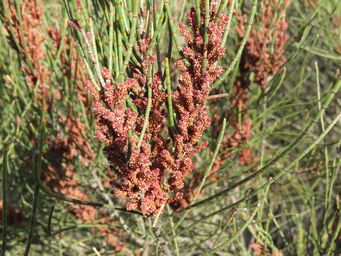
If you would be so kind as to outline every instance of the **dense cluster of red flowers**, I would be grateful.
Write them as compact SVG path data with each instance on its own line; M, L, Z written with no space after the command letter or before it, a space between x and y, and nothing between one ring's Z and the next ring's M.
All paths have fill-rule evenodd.
M285 54L285 46L288 40L288 36L286 32L288 25L285 19L285 13L290 0L282 1L274 1L266 0L261 3L258 16L260 20L257 24L261 26L253 26L251 30L241 58L240 69L240 74L232 88L232 94L230 98L231 106L229 113L234 134L228 137L225 146L228 151L232 148L238 148L247 142L251 137L251 130L252 126L250 118L248 116L248 107L249 89L251 82L250 77L250 73L254 74L253 82L265 89L271 79L280 69L286 61ZM247 165L253 162L254 159L251 148L245 148L239 152L239 160L241 164ZM239 15L236 29L241 41L245 32L244 16Z
M61 193L80 200L88 200L89 196L80 190L76 173L74 168L76 159L79 159L80 163L85 166L89 166L89 161L94 158L94 154L83 133L84 125L79 118L75 119L68 118L61 116L60 121L64 123L66 128L69 132L68 136L64 136L57 134L52 138L47 140L48 147L48 151L46 152L44 157L48 160L49 164L46 171L43 172L43 179L47 186L49 186L52 191ZM69 204L69 209L78 219L85 220L93 220L96 214L96 209L89 206L77 205Z
M97 124L96 138L105 145L104 151L114 174L112 181L114 197L125 201L128 210L139 210L145 215L156 215L169 203L180 202L186 189L184 181L195 167L192 159L195 154L207 146L207 142L201 142L202 135L211 123L206 106L211 88L210 87L222 72L222 68L215 63L224 55L224 49L221 45L228 18L223 12L217 18L217 8L214 3L209 4L209 17L205 17L205 1L201 0L200 9L200 22L197 18L197 10L193 7L187 15L187 25L181 23L178 28L188 43L182 50L183 57L176 62L176 66L180 72L180 78L172 97L174 111L175 127L169 128L168 123L169 114L166 107L167 93L163 86L161 71L153 74L153 67L155 59L148 50L151 40L142 34L138 43L138 49L141 59L139 64L129 66L130 78L122 82L114 82L109 70L104 68L101 75L105 81L104 89L98 90L90 81L82 83L92 95L94 100L93 108ZM289 1L279 2L266 0L261 3L260 16L262 27L257 27L252 29L243 54L240 66L241 75L233 86L231 101L232 109L229 114L234 134L228 137L225 143L227 149L238 147L251 138L251 122L247 115L248 90L251 82L247 74L251 72L255 74L254 82L265 88L271 78L285 62L284 47L288 39L286 33L285 10ZM62 193L81 200L88 200L88 195L79 189L75 170L73 169L74 159L80 157L81 163L86 166L88 161L94 158L94 154L84 135L85 127L81 120L71 112L67 117L60 115L60 121L66 124L68 135L56 134L54 138L48 140L49 149L45 156L49 161L48 169L43 175L43 179L53 191ZM10 19L5 23L12 45L21 55L25 63L22 68L29 86L39 85L38 98L46 97L50 85L48 79L51 73L43 64L45 56L44 39L42 31L42 9L39 2L23 1L20 5L22 18L20 22L14 6L5 0L5 5L10 14ZM85 220L95 220L96 210L88 206L70 206L70 210L78 218ZM63 52L60 57L64 75L70 77L81 63L78 59L68 59ZM71 41L62 42L60 31L50 27L48 33L56 49L65 44L66 54L72 52ZM252 159L251 148L240 152L240 162L247 165ZM241 38L245 31L243 16L239 16L237 32ZM79 100L89 107L86 95L78 89ZM81 71L74 72L77 81L83 81ZM49 96L60 101L63 96L57 93ZM78 30L82 28L78 24L71 22L71 26ZM275 20L273 13L279 14ZM53 101L46 103L52 106Z
M132 77L124 82L113 84L111 75L107 69L103 69L103 76L106 81L106 86L100 92L89 82L87 87L94 97L94 111L97 118L97 127L96 138L105 144L105 153L110 164L115 173L113 181L113 197L126 200L127 209L140 211L145 215L154 215L160 212L165 205L179 200L183 197L184 181L196 165L192 161L192 157L206 146L207 142L199 143L203 133L210 124L206 104L210 90L210 86L222 72L222 68L216 65L217 60L222 57L224 50L221 46L222 37L228 18L223 13L215 22L216 6L211 7L208 28L204 27L204 14L199 24L195 17L195 11L193 7L187 16L189 28L182 24L180 30L188 42L183 51L186 61L182 59L176 63L181 72L179 83L173 95L173 103L175 112L176 126L174 133L166 127L167 119L165 108L167 93L161 86L161 73L151 74L154 58L147 51L151 39L143 38L137 43L142 60L139 67L131 67ZM204 46L204 29L208 34L209 41ZM129 107L128 96L136 108L136 112ZM205 10L204 1L201 2L201 11ZM201 63L206 63L204 68ZM206 61L202 61L205 55ZM150 109L150 115L146 114Z
M249 165L255 161L255 157L253 154L252 149L245 144L252 138L252 123L248 114L249 102L250 73L254 73L255 77L253 81L263 89L264 89L274 74L278 72L286 60L284 54L285 46L288 39L286 32L288 26L285 20L285 12L288 5L289 1L285 1L281 3L278 1L263 1L259 9L260 22L256 22L262 27L252 27L250 34L241 57L241 62L239 68L239 74L235 82L232 86L229 100L230 100L231 107L227 110L227 115L229 119L229 124L233 134L227 134L224 139L222 144L220 157L218 156L208 177L207 182L214 182L217 178L217 172L219 168L230 157L232 149L239 149L238 154L239 165ZM197 191L198 184L200 184L201 179L200 175L195 175L188 183L186 187L184 198L173 205L176 208L185 208L190 203ZM221 119L220 115L216 112L216 108L214 105L210 108L215 124L212 130L214 137L218 136L219 126ZM245 32L244 15L237 16L238 22L236 29L240 40L243 38ZM189 33L184 31L185 36Z
M63 75L76 81L75 92L79 102L83 103L86 107L91 104L83 89L85 78L83 63L76 49L72 38L62 36L61 32L56 27L43 25L43 12L41 0L31 1L27 0L19 2L20 17L19 17L14 3L7 0L3 3L10 17L3 22L8 33L8 39L11 45L20 55L23 61L21 68L29 87L34 91L37 85L36 97L49 111L53 111L55 102L63 102L64 96L60 87L54 92L50 79L53 72L43 65L48 55L45 46L45 40L51 40L53 46L49 53L53 56L57 55L58 49L63 48L58 57L60 62L58 67ZM53 136L46 139L47 148L44 152L44 157L48 163L42 173L42 180L51 190L79 200L89 200L90 196L80 189L74 162L78 160L81 166L87 167L95 155L86 137L87 129L81 118L74 113L73 109L69 107L67 117L59 113L57 122L65 126ZM74 205L68 205L68 209L78 220L91 222L104 215L98 211L94 206ZM103 228L98 229L106 238L108 243L116 250L120 250L125 246L114 238L119 235L112 228ZM10 206L8 210L8 221L17 223L25 220L20 209ZM114 221L104 219L101 224L112 224Z
M241 65L244 72L253 72L255 75L255 82L264 88L268 83L274 74L276 74L286 61L284 54L285 50L285 46L289 37L286 33L288 26L288 24L285 19L285 13L290 0L281 1L277 0L272 1L268 0L264 0L261 4L259 14L260 19L259 21L260 27L254 26L251 31L246 45L244 51ZM243 18L243 16L239 16L239 24L237 27L237 32L241 39L245 32L245 28Z
M26 221L26 219L20 208L11 204L10 203L7 207L7 224L10 225L18 225ZM2 215L3 209L3 201L4 200L0 199L0 215ZM2 224L2 219L0 219L0 224Z
M253 252L253 256L283 256L283 251L281 250L277 252L276 251L270 252L268 248L264 244L260 243L253 242L250 246Z
M5 0L4 5L10 15L9 19L5 20L4 25L7 31L10 31L8 38L13 48L19 52L24 62L21 67L28 85L33 88L36 86L38 87L37 98L39 98L43 95L46 95L48 88L49 79L51 72L44 66L43 61L46 55L44 44L45 36L42 32L43 28L43 13L40 0L36 1L23 1L19 3L19 8L21 13L20 20L17 13L16 8L13 2Z

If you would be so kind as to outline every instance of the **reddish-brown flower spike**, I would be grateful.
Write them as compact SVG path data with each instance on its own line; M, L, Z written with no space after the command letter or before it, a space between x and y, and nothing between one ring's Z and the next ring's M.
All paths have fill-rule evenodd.
M201 28L204 26L205 18L205 1L201 1L201 22L199 25L196 17L196 13L193 7L187 15L187 20L188 28L183 24L179 24L179 29L187 41L187 45L183 49L183 53L187 61L180 60L176 63L181 72L179 84L173 95L175 112L177 117L178 131L175 142L177 159L185 159L179 163L181 172L174 173L173 182L175 186L183 186L184 179L191 173L195 166L190 160L193 156L207 146L206 142L198 144L205 130L211 123L206 105L208 100L209 93L211 89L210 86L222 72L222 68L215 63L223 56L224 50L221 46L223 34L229 18L223 12L215 22L217 9L215 5L211 3L210 10L210 17L207 31L208 35L207 54L207 58L206 62L203 61L205 55L204 48L204 35ZM205 64L204 71L201 65ZM191 190L186 189L186 194ZM179 206L179 204L174 204L175 207Z
M240 71L241 73L232 88L232 92L230 100L232 107L228 114L231 118L231 125L235 132L228 138L225 144L226 157L231 148L239 147L251 138L251 133L252 125L247 113L248 107L248 92L250 84L249 73L251 72L255 74L254 81L263 89L267 86L274 74L276 74L286 61L284 53L288 37L285 33L288 27L285 17L285 11L290 1L272 1L266 0L261 3L259 16L259 22L255 24L252 28L241 58ZM239 153L239 159L241 164L249 164L254 161L254 157L250 148L246 148ZM238 18L237 32L241 41L245 32L244 17L240 15Z
M22 210L19 208L11 204L10 204L8 205L7 206L7 218L6 220L8 225L19 225L24 222L27 221ZM4 200L0 199L0 215L2 215L3 209L3 201ZM0 224L4 224L2 222L2 217L0 220Z
M285 13L286 9L289 4L290 0L280 1L272 1L266 0L261 3L260 14L259 12L261 26L253 26L249 37L245 47L241 64L245 71L250 71L255 73L255 80L261 87L265 88L272 76L277 73L286 61L284 54L285 50L285 46L289 38L287 34L285 33L288 27L288 24L285 20ZM239 23L236 29L241 39L245 31L243 15L238 17Z
M81 8L81 0L77 0L76 4L77 2L77 10L79 11Z
M9 14L9 18L4 21L4 26L9 35L8 38L12 47L20 54L23 64L21 68L26 80L27 84L32 88L38 84L37 98L40 99L44 96L45 98L48 92L50 72L44 65L43 62L46 54L45 51L44 41L46 38L42 31L44 30L43 23L43 12L41 0L33 1L24 0L19 5L20 13L21 17L19 18L16 7L11 1L5 0L4 2L4 6Z
M191 10L188 15L188 23L192 29L187 29L184 24L179 26L188 42L183 51L187 61L179 60L178 65L181 71L181 77L177 88L173 95L173 102L177 120L177 126L174 130L175 134L169 135L166 107L167 94L161 85L162 81L160 73L150 75L155 57L150 55L147 51L151 41L143 36L137 43L141 58L139 65L132 64L129 69L130 78L121 83L113 84L109 70L103 69L103 76L106 82L101 92L97 91L93 85L88 84L87 87L94 97L94 110L97 125L96 138L105 144L104 151L114 175L112 182L114 198L124 202L128 210L139 210L145 215L154 215L160 213L165 205L180 200L183 196L185 185L185 180L195 167L191 159L195 154L207 146L207 142L199 143L205 130L210 124L206 105L210 89L210 84L214 82L223 70L215 64L225 51L220 46L227 19L224 13L215 23L216 8L212 5L208 30L209 37L205 72L202 72L202 64L205 53L202 48L204 36L199 29L203 24L197 24L194 18L195 10ZM130 101L128 105L126 101L128 97ZM145 115L149 110L149 116Z
M77 30L77 31L82 29L82 28L76 20L69 20L68 23L69 26L74 29Z

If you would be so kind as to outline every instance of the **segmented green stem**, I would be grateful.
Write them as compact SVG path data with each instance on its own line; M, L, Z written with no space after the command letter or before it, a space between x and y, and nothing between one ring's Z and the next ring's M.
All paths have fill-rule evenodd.
M206 182L208 176L214 164L219 152L220 146L224 137L224 135L226 127L226 118L224 118L223 122L218 139L215 150L209 165L206 169L202 180L196 193L195 194L193 199L192 202L195 202L200 194L202 189ZM174 229L174 231L180 226L185 219L189 213L190 207L189 207L185 209L188 209L175 226Z
M167 58L165 58L165 64L166 84L168 99L168 110L170 125L171 128L174 128L175 126L173 109L172 96L172 91L170 77L169 59Z
M336 215L337 217L337 222L334 229L332 235L331 233L331 238L329 244L328 248L327 246L326 254L327 256L332 255L334 250L335 250L336 241L338 241L338 237L340 233L341 229L341 218L339 217L341 212L339 203L337 206L338 212Z
M205 17L203 31L204 35L204 51L202 63L201 70L202 75L204 73L206 69L206 65L208 49L208 43L209 39L208 36L208 31L210 15L210 2L209 0L205 0Z
M250 175L218 193L199 202L189 206L188 208L190 208L198 206L226 194L235 188L251 180L255 177L262 173L277 162L284 156L291 151L302 141L304 137L312 128L318 121L323 113L330 103L341 86L341 80L334 87L329 94L325 100L325 102L321 108L316 115L303 130L294 141L289 144L286 148L276 155L273 159L266 163L266 164Z
M86 43L88 47L88 51L90 46L92 45L93 53L93 57L92 59L94 60L93 64L95 67L95 69L101 85L103 87L105 87L105 82L103 77L98 57L97 49L96 44L96 40L94 32L93 24L93 20L91 18L89 19L90 31L92 43L88 42ZM84 37L85 33L83 30L83 35ZM86 38L87 40L87 37ZM90 52L89 53L90 55Z
M4 256L6 251L7 241L7 215L8 195L7 197L8 183L8 145L5 144L3 147L3 152L2 173L2 204L2 246L1 255Z
M99 58L95 56L97 56L97 50L95 55L94 53L95 46L92 45L96 42L95 41L93 30L93 27L90 25L91 29L91 33L92 41L93 43L91 43L88 38L84 29L82 27L80 30L82 36L86 46L88 54L92 63L95 68L96 73L100 82L101 87L105 87L105 82L101 72L99 64L97 60L95 60ZM90 18L90 23L91 25L92 24L91 19Z
M153 51L154 47L159 36L161 32L163 25L165 17L165 13L163 11L158 18L156 24L156 29L155 27L154 31L150 44L149 44L147 52L150 53Z
M220 16L222 12L225 8L227 4L227 0L222 0L219 5L217 13L215 18L215 22L217 22L218 21ZM232 0L232 3L230 4L233 4L234 0ZM230 17L229 18L230 20Z
M325 201L325 209L328 209L329 205L328 199L329 187L329 170L328 161L329 163L328 150L326 146L324 149L325 164L326 174L326 182ZM316 79L317 91L318 105L319 111L321 108L321 98L320 89L319 70L318 63L316 62L315 61ZM320 119L320 123L322 132L326 131L325 130L324 117L324 115L321 115ZM325 219L327 215L325 213L324 216L324 221L326 221L326 219Z
M223 246L227 246L226 247L229 245L241 235L247 227L251 224L255 217L259 209L259 205L257 205L247 220L233 236L228 240L220 244L214 248L213 247L210 251L210 255L217 250Z
M137 147L140 148L147 128L149 123L149 118L152 105L152 90L151 85L152 81L151 74L149 74L147 78L147 86L148 100L145 114L144 119L144 121L141 133L139 139Z
M244 35L243 39L239 48L236 55L227 69L221 74L213 85L212 88L215 88L219 86L226 78L234 68L234 67L238 61L247 42L252 26L254 19L256 13L258 0L254 0L251 14L249 18L248 25Z
M115 31L113 34L113 41L114 53L113 58L115 67L115 71L113 75L114 80L116 80L118 77L120 68L119 63L119 58L120 52L118 52L118 37Z
M157 52L157 60L158 68L158 72L162 73L162 69L161 58L160 46L158 42L158 39L156 44ZM155 0L152 0L152 10L153 16L152 14L153 22L153 28L155 31L157 26L156 23L156 13L155 4Z
M128 31L129 33L129 27L126 16L125 15L123 8L123 4L121 0L116 0L115 3L115 7L118 13L119 19L120 29L121 27L122 32ZM134 3L132 4L136 4L136 1L134 0Z
M27 256L29 255L30 248L31 246L33 233L35 220L36 218L36 214L38 202L39 189L39 185L37 184L36 183L34 190L33 200L31 217L30 222L29 230L24 255Z
M114 13L111 2L110 4L109 2L110 18L109 23L109 38L108 53L108 57L107 55L108 61L108 67L110 71L110 73L112 73L112 69L113 55L112 50L113 52L113 48L114 32Z
M181 53L181 48L180 50L177 34L177 29L174 24L174 21L172 17L172 13L171 12L168 4L168 0L165 0L165 8L167 15L170 30L171 32L173 42L174 41L176 48L179 53Z
M201 25L201 11L200 0L196 0L195 2L196 16L199 29L200 29Z
M123 52L122 39L122 35L120 31L118 29L117 31L117 44L118 52L117 50L118 60L118 69L116 74L116 78L117 80L119 76L123 66Z
M221 144L224 137L226 126L226 117L225 119L224 117L223 122L218 139L215 150L210 162L209 166L206 168L203 179L202 180L196 194L195 195L193 199L193 202L195 202L197 198L200 194L202 189L206 182L208 176L213 166L218 155Z
M34 174L36 182L35 185L33 199L32 210L28 235L26 246L24 254L26 256L30 255L29 254L30 248L31 246L34 227L34 225L36 218L36 213L38 205L38 201L39 191L40 190L39 183L36 181L41 178L40 177L41 172L42 168L42 160L43 156L42 154L43 150L43 146L45 139L45 125L44 121L45 111L44 106L41 115L40 128L39 137L38 152L35 157L34 166Z
M231 25L233 16L235 0L232 0L230 4L229 12L228 17L228 22L226 27L224 33L221 45L223 47L225 47L226 41L227 40ZM218 15L215 17L218 18Z
M135 41L136 33L137 18L139 7L139 0L134 0L132 4L133 4L133 15L131 27L129 37L129 41L127 50L125 54L125 57L122 69L120 70L120 74L118 80L120 82L122 82L124 79L124 74L131 58L133 47Z
M86 54L84 49L83 48L80 40L78 40L79 42L79 49L82 56L82 58L84 62L86 69L92 83L96 88L98 90L100 90L100 86L98 85L93 73L87 60ZM83 32L81 32L82 37L86 36L84 29ZM88 39L86 42L86 43L90 43ZM90 51L92 52L91 48L91 44L90 47ZM78 36L77 34L76 32L76 36ZM89 45L85 46L88 47L88 46Z
M124 20L123 16L124 14L122 10L123 9L122 4L123 3L119 0L117 1L115 1L115 11L117 18L118 25L117 30L121 31L123 39L127 46L128 46L128 39L127 35L128 25L122 20Z

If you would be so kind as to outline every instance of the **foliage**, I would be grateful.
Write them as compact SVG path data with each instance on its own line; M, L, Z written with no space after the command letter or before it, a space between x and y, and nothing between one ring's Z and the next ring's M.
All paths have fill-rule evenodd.
M56 1L6 0L1 2L0 55L1 198L0 203L2 239L2 255L272 255L337 255L341 252L340 167L341 130L340 119L341 2L335 0L248 0L194 1L162 0L88 0Z

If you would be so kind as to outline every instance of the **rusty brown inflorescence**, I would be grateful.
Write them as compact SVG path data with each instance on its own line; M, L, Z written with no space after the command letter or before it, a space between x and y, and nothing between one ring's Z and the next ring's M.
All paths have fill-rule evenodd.
M49 53L55 58L59 49L63 49L58 55L60 63L58 67L64 77L75 80L75 91L78 99L86 108L90 106L89 98L83 90L85 79L84 65L75 48L73 39L69 37L63 37L61 31L53 26L46 26L43 22L42 0L25 0L20 2L18 10L13 2L6 0L5 7L10 18L3 22L8 33L8 39L12 48L17 51L23 60L21 69L28 85L33 92L37 86L36 100L52 112L56 102L63 102L65 96L59 86L55 91L49 77L54 73L43 65L47 60L47 50L45 46L46 40L52 40L52 46ZM81 166L88 167L90 161L94 159L95 155L86 137L87 128L80 116L75 113L72 108L68 108L66 115L58 113L58 123L65 125L63 131L59 131L52 137L46 138L47 149L43 154L48 163L41 177L45 184L54 192L61 193L69 197L81 200L89 200L90 196L86 192L81 190L75 167L75 160L79 160ZM82 221L94 221L104 214L98 212L96 207L80 205L69 205L68 210L78 219ZM107 242L116 250L121 250L124 244L118 242L113 236L120 235L110 228L100 228L99 231L107 238ZM11 207L9 209L9 222L18 222L23 219L20 209ZM103 220L102 224L112 224L113 220Z
M26 222L27 220L24 215L21 209L16 206L12 204L9 204L7 207L7 224L10 225L19 225ZM2 215L3 209L3 201L4 200L0 199L0 215ZM0 224L2 224L2 217L0 220Z
M231 120L231 125L234 130L234 134L227 139L225 148L229 151L232 148L236 148L242 146L251 138L251 133L252 125L251 120L248 115L248 109L249 89L251 82L250 77L250 73L254 74L253 82L260 86L264 90L272 78L280 69L284 64L286 60L285 55L285 47L289 37L286 33L288 25L285 19L285 13L289 4L289 0L283 1L275 1L265 0L260 4L259 21L252 28L241 58L240 69L240 74L233 85L232 90L233 93L230 99L232 107L229 112ZM242 165L249 165L254 161L254 157L252 153L252 149L247 147L239 152L239 160ZM245 32L244 16L238 15L238 21L237 32L241 41Z
M165 205L179 200L183 197L184 183L185 178L191 173L195 166L191 158L206 146L207 142L199 143L204 131L211 124L206 104L210 90L210 86L222 72L222 68L216 65L217 60L222 57L224 50L221 46L222 37L228 18L223 13L215 22L216 12L216 7L212 5L210 12L209 25L206 29L209 39L206 47L204 47L204 35L203 30L205 18L202 14L200 25L195 18L195 8L191 9L187 17L189 27L180 24L180 29L187 41L187 46L183 48L184 59L180 59L176 65L181 73L179 84L173 94L173 101L176 117L176 126L172 132L167 126L167 117L165 109L167 94L162 87L161 73L151 74L154 58L148 51L150 40L142 35L142 39L137 43L142 59L139 66L130 66L131 77L122 83L113 83L109 70L104 69L102 74L107 83L100 92L89 82L87 86L94 99L94 111L97 118L97 127L96 138L105 144L105 152L111 167L115 172L115 177L113 181L113 197L126 200L126 206L128 210L139 210L145 215L154 215L160 212ZM135 112L126 104L128 96L136 108ZM207 56L204 73L202 65L204 56ZM204 10L204 0L200 9ZM150 106L150 116L146 115ZM148 122L143 135L145 122ZM80 28L75 23L72 27Z
M282 1L276 0L274 1L266 0L261 2L259 17L260 15L259 25L252 28L246 45L244 51L241 64L241 68L244 73L252 72L256 75L254 81L262 87L266 87L273 75L276 74L286 61L285 54L285 47L289 37L286 33L288 28L288 24L285 19L285 13L289 4L289 0ZM243 16L238 16L239 24L237 28L237 32L241 39L245 32L245 28L243 18Z
M21 68L25 76L28 85L33 88L36 86L38 87L37 98L39 98L43 95L46 95L49 84L49 79L51 72L44 66L43 62L46 54L44 44L46 37L43 32L43 21L42 23L43 11L41 5L41 1L23 1L19 4L20 16L18 14L15 5L9 1L5 0L4 4L9 14L9 19L5 20L4 25L10 36L8 38L13 48L18 51L24 61Z

